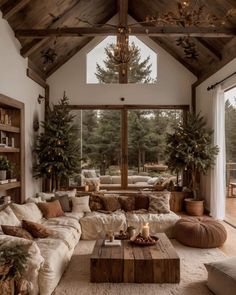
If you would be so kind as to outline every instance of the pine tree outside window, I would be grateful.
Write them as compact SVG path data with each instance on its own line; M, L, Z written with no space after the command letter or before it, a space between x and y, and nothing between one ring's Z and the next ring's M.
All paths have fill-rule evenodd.
M109 56L109 53L116 44L116 36L109 36L101 42L87 54L87 84L115 84L119 83L119 68L112 60ZM156 83L157 79L157 55L154 51L135 36L130 36L129 42L134 48L134 52L128 64L128 83L145 84L151 84Z

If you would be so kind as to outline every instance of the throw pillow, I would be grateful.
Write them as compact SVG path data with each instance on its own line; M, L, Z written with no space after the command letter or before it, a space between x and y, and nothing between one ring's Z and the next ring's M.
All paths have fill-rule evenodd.
M42 219L43 216L37 205L34 203L29 203L21 205L19 204L11 204L11 207L17 217L20 221L24 219L27 220L34 221L32 222L37 222Z
M65 195L61 196L58 196L51 198L51 202L52 201L58 200L60 203L61 207L64 212L71 212L72 208L72 204L70 204L70 200L68 196L69 195Z
M82 197L72 197L72 212L82 212L86 213L87 212L91 212L89 205L89 196L84 196Z
M169 213L170 211L170 207L169 203L170 197L170 192L165 192L161 193L151 194L149 196L149 212L154 213L159 213L157 214L164 213Z
M121 206L119 202L119 198L115 195L105 194L102 198L103 204L106 211L113 211L111 212L121 209Z
M38 223L33 222L25 220L22 220L22 227L26 230L35 238L46 238L53 234L54 233L53 230L49 229L43 225Z
M77 190L75 189L71 190L65 191L57 191L55 192L55 196L63 196L67 195L69 197L76 197Z
M1 227L4 234L17 237L26 239L31 240L33 240L33 238L31 234L26 230L24 228L13 226L6 225L2 225Z
M103 202L101 198L104 195L100 193L94 193L90 195L89 202L89 206L92 212L93 211L97 211L102 210L104 209Z
M7 206L7 207L0 211L0 224L16 226L20 226L20 221L16 216L13 211L10 207L11 206Z
M48 218L52 218L62 216L64 216L64 213L61 206L59 201L57 200L54 201L45 203L40 203L38 204L39 208L42 212L44 217L48 219Z
M130 211L134 211L135 209L135 197L127 196L120 196L119 199L119 201L121 205L121 209L122 209L127 212L127 211L129 212Z
M148 210L149 208L149 197L147 196L140 195L136 195L135 198L135 210L145 209Z

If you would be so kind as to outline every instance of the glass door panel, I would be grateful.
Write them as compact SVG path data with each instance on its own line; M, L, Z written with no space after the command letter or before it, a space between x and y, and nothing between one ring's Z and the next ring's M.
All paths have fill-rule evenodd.
M78 136L80 140L81 170L81 176L76 176L70 180L70 186L78 186L80 181L81 186L91 183L100 183L100 189L104 188L121 187L121 110L99 110L92 109L90 110L73 110L74 120L78 128Z
M170 172L168 168L165 164L165 138L166 134L172 131L172 126L183 120L183 110L159 109L151 109L147 110L141 109L133 109L128 111L128 187L147 187L151 188L155 184L171 178L174 182L177 176Z

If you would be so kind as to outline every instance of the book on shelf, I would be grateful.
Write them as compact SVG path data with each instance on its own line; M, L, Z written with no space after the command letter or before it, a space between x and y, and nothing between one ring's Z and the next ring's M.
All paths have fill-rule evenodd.
M7 184L8 182L8 180L0 180L0 184L2 185L3 184Z
M105 246L121 246L121 240L113 240L112 242L109 240L105 240L104 243Z

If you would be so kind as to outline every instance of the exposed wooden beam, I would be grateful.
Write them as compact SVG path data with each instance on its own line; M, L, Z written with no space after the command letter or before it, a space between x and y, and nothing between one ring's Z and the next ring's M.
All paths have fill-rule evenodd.
M58 62L55 66L46 72L46 77L48 77L50 76L58 69L69 60L79 51L91 41L94 38L91 37L87 38L83 41L76 47L74 48L60 60Z
M65 14L63 14L57 18L57 20L53 22L52 23L48 28L49 29L55 29L60 26L64 23L70 18L74 16L80 7L81 5L80 1L76 1L78 2L63 13ZM20 52L23 57L27 57L29 56L46 43L48 42L48 39L46 38L42 39L35 39L33 40L28 44L23 47Z
M216 48L211 45L205 40L202 38L195 38L195 41L199 44L201 45L199 46L203 46L205 50L207 50L209 54L215 58L215 59L220 60L222 59L222 55L221 54Z
M31 0L9 0L4 4L2 5L1 10L3 14L3 18L7 20L11 17L16 13L26 6L30 1Z
M29 59L28 60L28 68L29 68L39 75L43 80L46 80L46 76L44 72L34 63Z
M193 37L215 37L231 37L236 36L236 28L232 28L198 27L189 27L185 28L179 27L147 27L134 27L130 28L130 34L137 35L146 35L152 37L159 37L163 36L174 37L186 36ZM21 38L36 38L61 37L78 37L85 36L92 37L96 36L115 35L119 34L118 27L105 26L101 27L71 27L48 29L19 29L15 31L16 37Z
M194 84L195 87L199 86L202 83L206 80L213 75L227 64L233 60L235 57L236 59L236 50L235 52L236 44L236 40L234 37L229 43L225 45L224 49L222 51L222 60L217 63L215 63L210 67L207 68L207 71L205 71L201 74L199 78Z
M117 0L118 2L118 6L119 22L119 26L120 26L127 29L128 23L128 0ZM123 64L123 63L119 65L119 83L122 84L128 83L128 63ZM120 33L118 36L118 42L120 42L120 44L124 44L124 51L125 49L128 53L128 43L126 39L127 37L125 31L124 33Z
M46 87L47 85L45 80L41 77L33 70L29 68L27 70L27 76L33 80L34 81L41 86L46 89Z
M48 118L48 113L50 101L50 88L48 84L47 84L45 88L45 120L49 119Z

